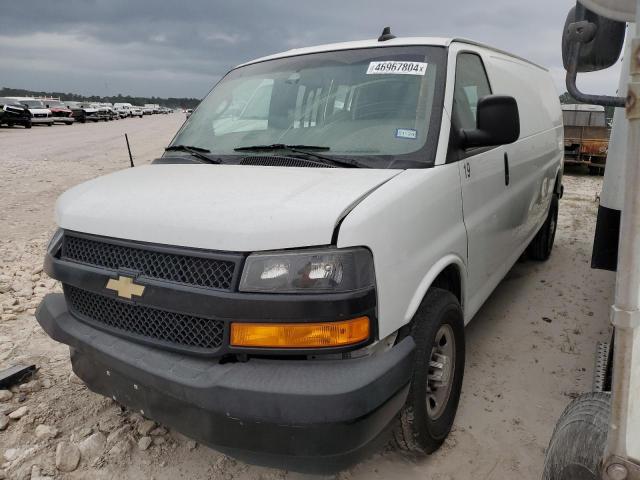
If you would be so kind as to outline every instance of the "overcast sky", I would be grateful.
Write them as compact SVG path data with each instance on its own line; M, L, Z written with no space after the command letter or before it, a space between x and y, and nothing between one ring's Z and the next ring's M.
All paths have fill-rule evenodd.
M539 0L527 2L520 0L405 0L401 2L388 0L178 0L4 0L0 6L0 86L101 95L129 94L145 96L202 97L229 68L250 59L291 48L333 42L377 37L383 26L390 25L397 36L458 36L484 42L527 58L550 68L560 94L565 91L560 48L560 41L565 15L573 2L569 0ZM615 93L619 69L583 76L580 85L593 93Z

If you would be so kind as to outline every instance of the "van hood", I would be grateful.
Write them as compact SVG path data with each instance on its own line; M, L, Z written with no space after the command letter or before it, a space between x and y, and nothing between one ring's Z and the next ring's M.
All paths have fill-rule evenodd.
M399 174L402 170L272 167L227 165L153 165L124 170L86 182L65 192L56 203L56 219L59 226L65 229L105 236L162 244L217 250L244 252L324 245L330 244L335 226L353 207L378 187Z

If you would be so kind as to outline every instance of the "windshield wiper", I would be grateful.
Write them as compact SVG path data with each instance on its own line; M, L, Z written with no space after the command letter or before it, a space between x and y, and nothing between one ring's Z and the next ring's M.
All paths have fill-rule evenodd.
M217 164L221 163L220 160L212 158L206 154L211 152L208 149L200 147L195 146L177 145L173 145L166 148L165 147L165 151L183 151L189 153L193 156L202 160L208 163Z
M235 148L234 151L266 151L285 150L296 153L313 157L324 161L345 166L365 168L370 168L369 166L355 160L344 158L330 157L316 153L319 151L329 151L331 147L308 145L297 145L273 144L271 145L259 145L240 147Z
M234 148L235 151L251 151L272 150L276 150L285 149L293 151L297 149L302 149L310 151L329 151L330 147L319 146L311 145L297 145L275 144L269 145L257 145L241 147Z

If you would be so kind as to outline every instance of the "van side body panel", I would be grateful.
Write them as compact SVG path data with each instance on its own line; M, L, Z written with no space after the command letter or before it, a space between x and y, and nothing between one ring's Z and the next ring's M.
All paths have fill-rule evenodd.
M460 268L461 278L466 278L466 256L467 240L462 215L462 201L460 193L460 180L457 165L445 165L428 169L408 170L395 177L374 191L347 216L340 227L337 247L345 247L363 245L369 247L373 253L377 281L379 326L379 337L384 338L410 321L434 278L451 263Z
M429 287L438 274L449 265L456 265L461 274L463 307L467 324L524 251L546 219L557 175L562 175L563 146L562 117L558 96L549 73L545 70L525 61L480 46L454 42L450 49L442 128L435 167L427 170L407 170L382 186L355 208L344 220L339 230L338 247L365 245L373 251L377 279L380 339L392 333L410 321ZM504 250L499 258L481 259L482 251L477 252L479 260L473 267L481 270L472 272L468 253L474 245L467 245L467 227L473 228L474 218L467 218L465 227L463 191L460 163L445 164L449 134L455 76L456 55L461 50L480 54L485 65L493 93L515 97L519 105L521 120L521 137L515 144L497 147L501 157L506 152L510 171L509 185L500 184L504 191L496 192L496 198L480 207L487 218L476 222L475 228L483 229L487 220L499 213L490 211L498 204L510 206L499 214L508 216L501 229L500 238L482 238L481 243L502 242ZM471 275L484 279L480 282L470 282ZM473 174L482 175L483 171L476 168Z
M469 230L469 249L468 270L470 278L467 283L465 319L469 321L524 251L546 219L556 179L562 173L563 147L562 115L559 99L552 80L547 71L532 64L491 49L454 42L450 48L451 55L461 50L474 52L480 55L487 71L493 94L513 96L517 101L520 113L520 139L513 144L496 147L492 151L502 157L506 154L505 162L509 170L509 181L502 184L503 191L485 192L496 196L486 206L491 211L490 203L510 206L507 210L502 209L497 212L484 211L484 205L478 206L478 198L463 198L466 225ZM489 260L484 257L484 248L478 249L477 241L502 243L505 249L498 259ZM502 221L499 238L483 238L474 229L485 229L487 221ZM482 222L470 215L475 210L485 212ZM481 162L477 162L471 176L487 174L491 172L478 172ZM464 193L468 193L464 183L467 179L461 178ZM450 56L449 61L451 66L455 65L455 59ZM496 218L495 214L506 215L506 218ZM503 165L502 174L506 171Z

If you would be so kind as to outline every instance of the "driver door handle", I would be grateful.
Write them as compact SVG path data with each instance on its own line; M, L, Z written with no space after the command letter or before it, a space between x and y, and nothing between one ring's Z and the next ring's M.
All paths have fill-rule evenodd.
M508 186L510 182L509 162L508 155L505 151L504 156L504 163L505 181L505 185Z

